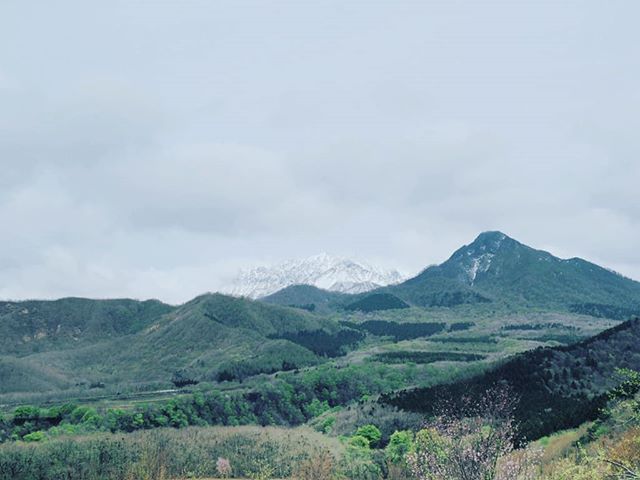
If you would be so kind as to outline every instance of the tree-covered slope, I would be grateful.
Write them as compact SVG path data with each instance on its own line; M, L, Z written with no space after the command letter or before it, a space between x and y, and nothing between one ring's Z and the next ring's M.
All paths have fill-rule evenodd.
M367 295L360 299L346 305L344 309L354 311L369 312L398 309L409 308L408 304L399 298L389 293L382 292L380 293L375 293Z
M98 300L79 298L65 298L51 301L0 302L0 354L22 354L68 348L140 332L163 315L175 309L156 300L140 301L128 299Z
M294 285L285 288L260 300L266 303L295 307L320 312L320 313L339 308L344 303L359 297L358 296L329 291L310 285Z
M113 301L109 302L77 299L49 302L18 302L4 305L5 314L1 319L2 329L12 333L3 337L0 355L0 392L49 390L80 384L103 383L107 386L121 384L167 383L176 377L195 381L219 380L220 372L231 372L229 379L296 368L317 363L327 354L340 355L345 348L359 339L359 334L334 322L301 310L216 294L206 294L178 307L168 307L157 302ZM321 343L332 345L328 353Z
M621 368L640 370L640 319L630 320L579 343L564 347L540 348L520 354L487 373L460 382L423 389L408 390L384 397L382 401L405 409L427 413L431 413L439 400L446 399L456 401L465 396L481 396L484 391L497 384L506 384L512 389L513 395L520 399L515 413L521 425L521 435L529 439L534 439L561 429L574 427L588 419L593 419L606 402L606 392L617 385L621 378L615 373Z

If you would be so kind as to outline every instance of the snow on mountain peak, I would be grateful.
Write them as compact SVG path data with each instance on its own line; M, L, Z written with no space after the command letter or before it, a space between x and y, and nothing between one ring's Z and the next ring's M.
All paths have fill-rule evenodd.
M389 271L377 268L363 262L341 257L332 256L326 253L322 253L300 260L289 260L274 266L260 267L249 270L242 271L226 292L233 295L254 298L264 297L292 285L303 284L312 285L323 289L345 293L359 293L402 281L403 277L400 273L394 270Z
M491 253L486 253L479 256L472 258L471 264L468 268L467 272L471 286L474 283L478 273L482 273L486 272L489 268L491 264L491 260L495 255Z

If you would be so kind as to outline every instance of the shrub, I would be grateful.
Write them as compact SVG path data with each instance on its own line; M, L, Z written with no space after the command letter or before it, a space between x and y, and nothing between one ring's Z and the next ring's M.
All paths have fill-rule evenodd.
M335 457L328 451L324 450L315 454L308 459L302 462L293 474L293 479L298 480L332 480L337 477Z
M379 443L381 439L382 434L378 427L371 424L370 424L359 427L357 430L355 436L359 436L363 437L367 440L370 447L376 447Z
M370 448L370 444L368 439L362 436L358 435L355 435L349 438L349 445L356 448L363 449L368 449Z
M233 474L239 478L287 478L300 469L301 463L310 460L315 466L323 451L332 451L337 467L342 468L344 447L336 440L307 429L284 429L253 427L191 427L179 430L170 428L139 431L127 434L94 433L88 436L69 438L59 437L28 445L17 441L0 445L0 480L148 480L221 477L216 458L226 459L233 468ZM358 462L371 462L364 454ZM369 450L358 449L368 454Z
M408 461L415 476L420 480L444 480L489 479L503 478L512 480L518 478L526 465L515 456L512 462L503 461L513 450L515 435L513 412L515 403L508 389L493 388L476 400L464 399L462 403L454 408L446 404L441 405L437 414L416 436L414 451L408 457ZM474 472L470 478L469 472Z
M395 431L391 436L388 444L385 449L386 456L389 461L396 464L404 464L406 455L411 451L413 445L413 440L414 436L412 431Z
M45 437L45 433L41 431L35 431L24 436L23 439L26 442L37 442L42 441Z

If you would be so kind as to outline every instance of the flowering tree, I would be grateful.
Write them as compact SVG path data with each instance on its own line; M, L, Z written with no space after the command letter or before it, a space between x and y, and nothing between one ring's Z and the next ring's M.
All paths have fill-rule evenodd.
M228 459L221 457L219 457L216 463L216 467L219 475L223 478L227 478L231 476L232 470L231 465Z
M408 456L408 462L413 473L419 480L514 480L527 478L534 457L523 453L513 454L513 447L516 431L513 416L516 401L509 389L504 387L497 387L487 391L478 398L464 398L457 402L445 401L438 407L436 416L416 435L414 451Z

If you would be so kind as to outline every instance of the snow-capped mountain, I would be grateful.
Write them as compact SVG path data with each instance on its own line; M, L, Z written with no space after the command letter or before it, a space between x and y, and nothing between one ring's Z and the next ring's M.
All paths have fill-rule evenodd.
M345 293L360 293L391 284L397 283L403 280L403 276L398 272L394 270L389 271L380 269L363 262L339 257L335 257L325 253L300 260L293 260L269 267L260 267L241 272L226 292L233 295L259 298L269 295L291 285L303 284L312 285L323 289Z

